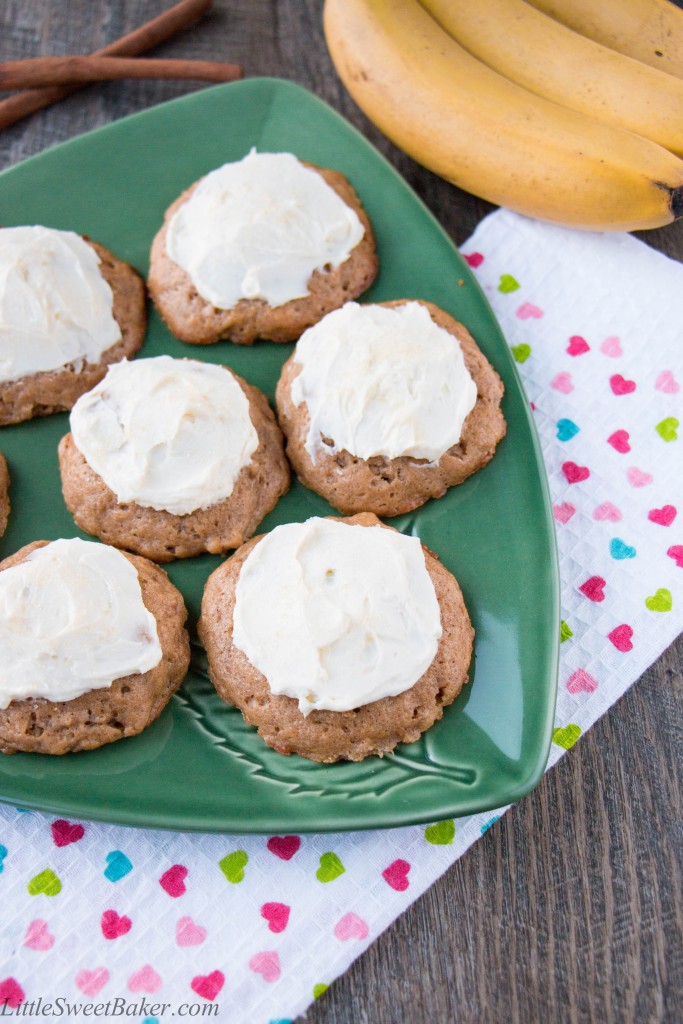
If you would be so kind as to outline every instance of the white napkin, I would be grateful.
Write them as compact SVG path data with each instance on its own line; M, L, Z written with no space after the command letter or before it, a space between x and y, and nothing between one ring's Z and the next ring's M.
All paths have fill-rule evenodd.
M64 1019L80 1019L66 1004L109 1004L110 1015L124 1007L130 1019L156 1024L188 1004L217 1008L210 1019L239 1024L288 1024L495 821L504 809L457 820L389 831L280 837L173 834L61 820L0 805L0 1004L61 1002ZM533 222L501 209L488 217L463 247L511 345L536 416L554 504L560 554L563 631L556 726L549 764L553 764L671 643L683 625L683 323L683 268L630 236L586 234Z

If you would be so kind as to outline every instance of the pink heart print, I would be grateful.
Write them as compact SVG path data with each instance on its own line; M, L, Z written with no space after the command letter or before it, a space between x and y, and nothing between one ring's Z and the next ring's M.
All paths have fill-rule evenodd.
M103 967L98 967L92 971L85 969L78 972L75 978L75 983L78 988L84 995L93 997L97 995L106 984L110 976L108 970Z
M274 933L279 933L285 930L288 924L291 908L286 904L275 902L269 902L262 905L261 910L261 915L268 923L269 930Z
M72 823L64 819L60 819L53 822L51 826L52 837L55 846L62 847L76 842L82 839L85 831L82 824Z
M628 624L621 624L614 629L608 634L608 638L618 651L623 653L631 651L633 647L631 640L633 634L633 630Z
M627 473L627 477L629 484L635 488L645 487L653 482L653 475L641 470L637 467L633 466L628 468Z
M574 385L572 379L571 374L567 372L561 372L556 374L550 385L553 389L563 394L570 394L574 389Z
M590 475L590 470L586 467L581 466L571 461L562 464L562 471L568 483L572 484L581 482L587 479Z
M610 387L613 393L617 396L625 395L634 392L636 389L636 384L634 381L626 379L620 374L616 374L609 378Z
M679 392L680 387L673 374L670 370L663 370L658 376L655 382L655 389L668 394L674 394Z
M12 976L0 981L0 1007L4 1010L8 1007L11 1009L17 1009L24 1001L26 997L24 991L16 980Z
M205 941L207 934L207 929L195 923L191 917L185 916L178 920L176 924L176 942L179 947L184 947L200 945Z
M629 452L631 450L630 441L630 436L628 432L622 429L620 429L611 434L607 439L607 443L611 445L616 451L622 454Z
M533 318L538 319L543 317L544 313L539 307L529 302L524 302L516 311L517 317L524 320L526 319Z
M607 356L613 358L619 358L623 353L620 338L616 336L606 337L600 346L600 351Z
M184 865L176 864L164 872L159 880L160 885L167 893L170 897L177 898L183 895L186 891L185 879L189 871Z
M606 519L609 522L618 522L622 517L622 511L610 502L603 502L602 505L598 505L593 511L593 518L601 522Z
M575 357L584 354L590 350L590 347L584 338L577 335L569 337L569 343L566 350L569 355Z
M249 966L252 971L261 975L264 981L268 983L272 983L278 980L281 974L281 967L278 953L275 951L264 951L253 955L249 962Z
M280 859L288 861L296 854L301 845L301 840L299 836L292 835L290 836L273 836L268 839L267 844L268 850Z
M674 545L669 548L666 553L670 557L675 561L677 567L683 568L683 545Z
M588 673L583 669L577 669L568 679L566 683L566 688L570 693L575 694L582 692L592 693L599 687L597 681Z
M225 983L225 975L219 970L215 970L205 976L200 975L193 978L191 982L191 987L194 992L206 1000L213 1001L222 989Z
M570 502L565 502L561 504L553 506L553 513L555 520L565 525L573 516L577 510Z
M594 602L602 602L605 598L604 589L606 585L606 580L599 576L593 576L588 579L582 584L578 588L588 599Z
M351 912L343 916L337 923L334 929L334 935L342 941L347 941L351 939L364 940L370 932L367 923L355 913Z
M128 987L130 991L135 993L142 992L152 994L159 990L162 984L162 979L154 969L148 963L139 970L131 975L128 980Z
M101 920L101 929L105 939L112 940L128 933L132 926L132 920L126 915L119 916L115 910L111 909L103 912Z
M401 859L397 859L390 864L381 874L389 886L396 891L405 891L409 886L408 874L411 868L410 863Z
M475 252L470 254L464 254L464 258L470 267L475 268L479 267L484 261L484 257L480 252Z
M36 951L45 951L51 949L55 941L54 935L50 933L47 922L41 919L36 919L29 923L23 945Z
M622 519L622 513L615 505L610 502L605 502L595 507L593 514L593 518L598 521L604 521L617 522Z
M648 520L659 525L666 527L670 526L676 517L677 511L673 505L665 505L662 507L649 510L648 515Z

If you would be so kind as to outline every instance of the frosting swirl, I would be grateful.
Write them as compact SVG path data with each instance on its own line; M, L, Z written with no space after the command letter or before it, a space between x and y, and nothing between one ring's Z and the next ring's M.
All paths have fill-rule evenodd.
M304 716L316 709L346 711L407 690L417 682L435 658L442 631L439 605L419 540L379 526L369 527L314 517L305 522L281 525L262 538L245 559L237 583L233 622L233 642L265 677L272 692L296 698Z
M433 322L426 307L414 301L393 308L349 302L304 332L296 346L294 360L301 370L292 383L291 396L295 405L306 404L310 422L305 447L314 464L323 452L329 454L344 450L363 460L379 455L391 459L403 456L435 462L460 439L464 422L476 402L477 389L466 366L458 340L451 333Z
M162 658L155 617L145 608L136 569L121 552L111 547L78 539L61 539L32 551L22 563L0 571L0 708L5 708L13 701L37 696L55 702L68 701L92 690L106 688L116 679L152 669Z
M100 261L94 249L76 233L38 226L25 226L0 229L0 383L14 381L32 374L59 369L72 363L78 368L85 362L99 362L103 353L122 338L120 328L113 316L113 297L111 289L100 273Z
M77 401L69 417L74 443L87 462L115 494L119 503L132 502L181 516L229 498L239 473L249 463L260 442L250 417L249 401L231 371L224 367L192 360L161 356L111 365L103 381Z
M186 202L170 217L166 238L167 255L187 272L201 297L218 309L230 309L241 299L263 299L274 307L309 294L308 283L313 271L341 266L365 234L359 217L318 174L289 153L257 153L253 150L241 160L221 166L204 177Z

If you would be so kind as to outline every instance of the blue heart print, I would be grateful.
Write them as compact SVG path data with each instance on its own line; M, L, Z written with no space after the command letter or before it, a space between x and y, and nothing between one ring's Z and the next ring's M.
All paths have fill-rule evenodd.
M637 553L635 548L626 544L624 541L619 538L613 538L610 543L610 554L614 559L619 560L634 558Z
M565 443L579 433L580 427L570 419L564 419L564 418L557 421L557 439Z
M118 881L132 871L133 865L127 856L121 850L114 850L106 855L107 866L104 872L105 877L110 881L114 882Z

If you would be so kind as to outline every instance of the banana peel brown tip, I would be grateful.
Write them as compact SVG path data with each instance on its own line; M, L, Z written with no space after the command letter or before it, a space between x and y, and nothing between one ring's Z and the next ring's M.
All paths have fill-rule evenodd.
M683 185L672 189L667 186L660 186L668 188L671 194L671 208L674 221L675 220L683 216Z

